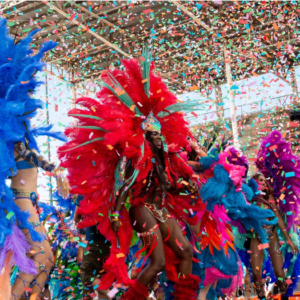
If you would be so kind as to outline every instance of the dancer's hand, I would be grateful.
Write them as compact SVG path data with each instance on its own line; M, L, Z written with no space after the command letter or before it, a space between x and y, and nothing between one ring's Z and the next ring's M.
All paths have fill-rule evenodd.
M292 241L288 241L288 245L291 247L293 255L294 254L298 254L299 253L299 249L298 248Z
M190 193L195 193L198 189L198 184L193 180L191 180L191 181L187 187L188 191L192 192Z
M63 196L62 197L66 200L69 195L70 187L68 180L63 176L63 171L60 169L58 168L53 171L53 172L57 182L58 194Z
M196 140L189 139L191 140L189 140L190 144L190 145L193 149L198 147L199 146Z
M119 221L112 221L111 227L115 234L116 233L117 234L121 225L121 222Z
M202 146L200 146L201 149L206 155L208 151L208 147Z
M76 210L74 215L74 219L73 219L75 223L76 227L77 225L80 221L82 216L77 213L77 208L79 207L76 207Z
M200 145L199 145L197 141L193 140L189 140L190 145L193 150L200 156L203 157L203 156L207 156L207 152L202 149L205 149L205 147L203 147Z

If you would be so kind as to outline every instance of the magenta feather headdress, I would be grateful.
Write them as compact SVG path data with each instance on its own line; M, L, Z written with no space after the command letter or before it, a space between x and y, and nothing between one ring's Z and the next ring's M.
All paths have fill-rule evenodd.
M299 224L300 200L300 163L299 158L292 153L291 145L284 139L279 131L272 131L267 137L263 139L258 155L258 161L257 165L260 170L267 178L271 175L270 182L274 188L274 193L279 203L280 210L285 213L287 217L287 229L288 229L295 224Z

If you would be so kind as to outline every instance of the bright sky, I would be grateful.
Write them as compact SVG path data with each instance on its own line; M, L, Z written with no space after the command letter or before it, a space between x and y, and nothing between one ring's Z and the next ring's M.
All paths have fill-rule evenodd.
M272 98L282 96L288 94L292 94L292 88L286 83L272 74L255 77L234 83L237 93L235 99L237 110L237 115L241 115L245 113L253 112L262 109L270 109L275 107L275 105L281 106L280 102L280 98L271 100ZM63 82L50 75L47 75L48 79L49 115L51 123L55 124L54 129L62 132L73 119L67 117L67 113L71 107L71 91L69 86ZM192 124L208 121L216 120L216 105L211 101L208 105L208 109L204 112L197 112L198 118L190 118ZM44 175L42 170L39 171L38 190L41 201L49 201L49 190L50 188L49 177ZM58 163L57 154L57 148L63 143L50 139L50 145L51 161ZM225 112L225 117L230 117L227 85L221 85ZM187 94L179 95L178 98L182 100L195 99L203 100L207 98L202 95L193 92ZM38 114L33 123L37 126L47 123L46 114L46 108ZM41 151L44 156L48 156L47 138L43 137L38 139ZM36 97L46 101L46 86L44 85L37 90ZM299 86L300 67L296 71L296 76ZM39 75L42 80L46 81L46 73L40 73ZM215 98L214 91L209 98L213 101ZM93 89L95 84L89 83L88 86ZM54 179L53 190L57 187ZM77 98L82 91L77 90Z

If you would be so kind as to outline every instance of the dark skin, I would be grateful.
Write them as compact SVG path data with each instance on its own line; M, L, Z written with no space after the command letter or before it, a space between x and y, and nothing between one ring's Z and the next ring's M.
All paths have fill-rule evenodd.
M285 237L289 246L292 248L293 253L297 253L299 251L295 244L291 240L283 220L277 208L275 198L271 189L263 175L259 175L254 177L260 186L262 191L266 194L264 197L272 206L272 210L278 219L278 225ZM278 235L276 231L274 231L269 238L269 251L275 275L278 278L285 278L285 274L282 268L284 263L281 251L280 253L276 252L280 250L280 243ZM250 249L252 251L251 258L251 264L253 273L254 281L256 282L262 279L262 266L264 258L263 255L263 251L258 248L261 244L258 238L252 236L251 240ZM264 287L261 288L264 294Z
M148 264L137 277L138 281L146 287L158 273L162 271L165 265L165 256L163 244L168 235L168 227L170 231L170 237L165 243L176 255L180 261L178 271L184 275L192 274L192 249L190 244L184 236L180 227L175 219L171 218L164 223L157 220L145 206L139 206L135 207L131 207L129 211L130 219L133 227L137 232L142 233L148 231L157 224L160 226L154 231L158 239L158 244L150 255ZM126 192L126 186L123 186L116 201L115 211L121 211L128 195L128 189ZM159 208L161 201L159 190L159 186L152 194L150 194L146 202L155 205ZM162 149L162 144L161 135L155 131L151 133L152 144L158 149ZM121 225L120 221L112 221L112 230L117 234ZM196 182L192 182L184 188L192 192L198 189ZM130 173L134 170L130 170L126 176L130 176ZM181 192L179 189L177 193Z
M189 142L191 147L197 154L197 158L207 156L207 149L198 144L196 140L191 140L191 138ZM200 163L196 161L190 160L188 160L187 164L192 167L195 171L201 171L202 169L202 167ZM200 230L201 223L201 219L196 225L190 225L190 226L196 235L198 235Z

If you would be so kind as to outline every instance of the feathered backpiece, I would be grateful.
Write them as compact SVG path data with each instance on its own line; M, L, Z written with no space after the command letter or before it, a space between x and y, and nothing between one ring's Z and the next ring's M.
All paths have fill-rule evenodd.
M292 153L291 145L283 138L280 132L275 130L270 133L267 137L263 138L262 143L257 156L257 166L267 179L274 189L274 193L279 203L280 210L287 215L287 229L288 229L295 224L299 224L300 202L300 159Z
M139 60L123 60L124 70L104 71L101 78L103 87L97 95L98 100L87 98L79 98L76 103L84 108L72 109L68 115L77 118L77 124L66 129L66 135L70 138L70 142L59 148L59 154L63 166L67 168L69 173L69 180L72 187L72 193L84 195L85 199L80 204L80 213L87 216L80 226L86 227L98 223L98 228L112 244L110 257L104 266L107 272L102 283L102 288L108 288L116 278L118 282L128 283L127 271L124 257L128 254L132 230L127 211L123 210L121 214L122 225L118 237L121 247L117 248L116 237L111 229L109 214L113 210L116 197L120 188L124 183L124 172L126 161L130 160L134 168L134 172L128 183L136 182L142 185L146 183L148 174L151 169L153 162L151 146L146 139L146 132L142 127L151 128L156 131L161 131L164 151L167 151L167 144L173 144L177 152L188 145L187 137L191 135L183 113L176 108L178 100L167 88L160 77L154 74L152 66L150 69L151 53L147 50ZM169 164L176 165L177 170L186 177L186 174L192 175L192 171L176 153L170 158L170 162L166 160L167 171L170 181L173 180L169 173L170 169ZM194 110L203 109L200 104L193 102ZM180 103L182 110L185 104ZM191 106L188 102L186 106Z
M36 147L35 136L49 133L50 127L46 127L41 129L34 129L31 125L31 118L36 114L38 109L43 107L42 100L31 98L37 86L42 83L36 80L35 73L42 70L44 65L41 60L45 52L55 47L56 43L52 42L48 42L42 45L39 52L34 55L30 47L33 36L37 31L33 31L24 39L15 45L14 40L8 33L8 29L6 26L6 19L0 18L0 130L0 271L5 263L17 265L21 271L28 273L36 273L33 262L25 256L30 249L25 237L18 225L29 229L32 240L41 240L42 238L34 229L32 225L27 221L29 214L19 210L18 206L13 202L13 194L10 188L6 184L6 179L16 174L16 163L14 157L14 143L26 140L30 147ZM9 252L11 261L7 262L6 257Z
M246 170L244 166L235 165L228 163L227 158L229 154L227 152L223 152L219 155L219 159L216 165L214 166L213 175L201 189L200 194L203 202L207 204L207 210L212 211L215 205L224 205L228 216L231 220L240 221L247 230L253 230L259 234L264 244L268 241L263 226L265 225L276 224L277 218L268 222L268 218L274 217L274 213L271 211L262 209L257 206L249 204L246 200L246 196L243 192L243 187L242 178L244 175Z

